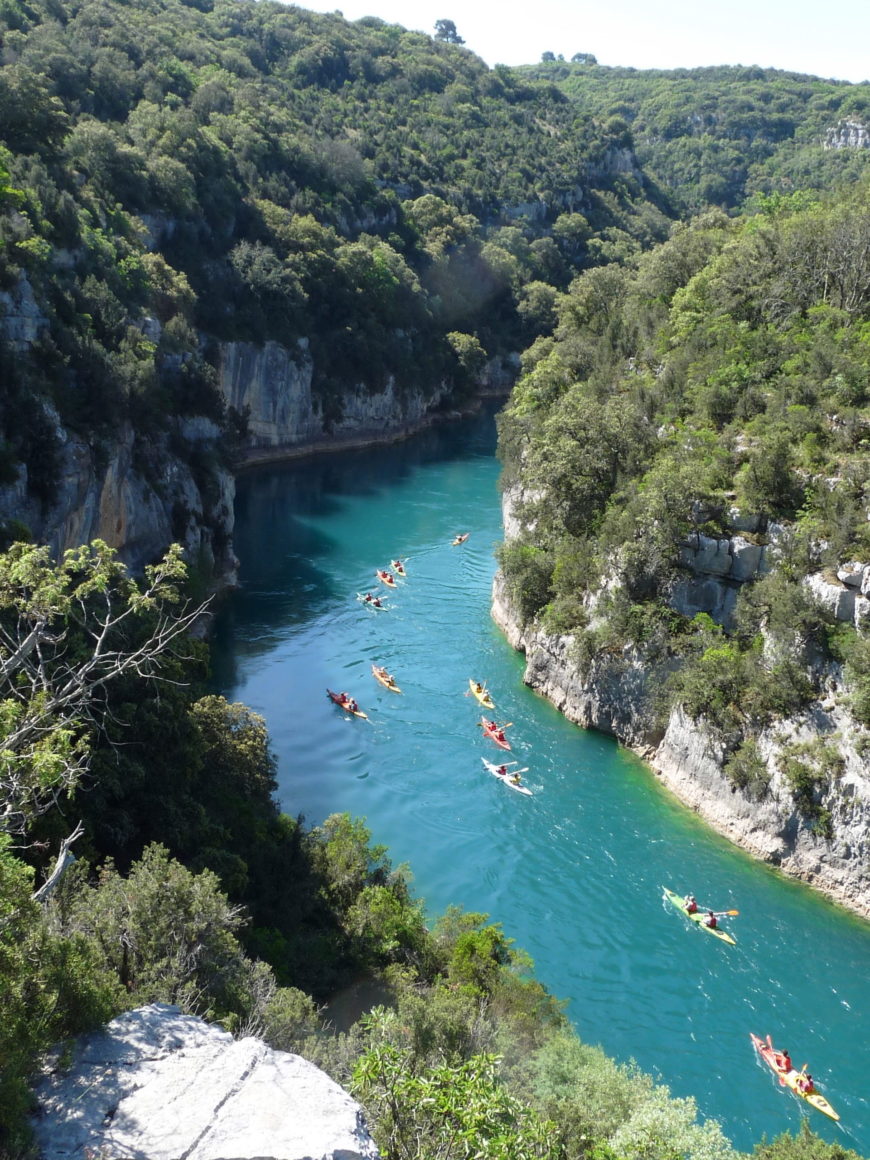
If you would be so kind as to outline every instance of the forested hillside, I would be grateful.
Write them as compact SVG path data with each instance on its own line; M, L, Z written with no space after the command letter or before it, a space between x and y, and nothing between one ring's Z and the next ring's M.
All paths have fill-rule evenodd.
M525 531L503 549L502 562L522 620L540 617L547 631L574 634L574 661L582 673L636 649L664 680L644 728L650 741L659 740L675 705L714 738L728 779L755 801L791 801L797 826L831 843L830 856L839 858L847 828L863 829L863 785L870 734L870 644L866 635L870 409L870 203L865 182L831 200L801 195L763 199L757 212L735 221L716 210L697 217L630 269L611 267L583 273L559 302L557 330L526 353L526 371L501 422L502 446ZM800 720L823 701L810 737L773 740L778 723ZM856 902L865 896L864 868L859 858L850 875Z
M864 115L864 89L777 74L710 73L711 90L661 75L564 67L490 70L468 50L368 18L355 24L275 3L232 0L0 0L0 487L29 510L57 502L61 459L75 435L94 474L124 445L131 466L171 507L174 539L187 527L189 493L171 491L181 463L209 499L214 547L225 530L214 513L246 423L218 390L219 348L232 341L310 353L317 404L337 423L351 390L420 389L445 411L472 397L488 359L527 353L501 432L509 482L525 494L526 537L506 548L502 563L522 617L577 636L579 663L639 641L686 661L671 694L721 728L735 757L734 781L764 792L751 749L756 725L816 695L805 655L827 650L850 674L855 722L870 725L870 656L858 630L823 617L802 598L801 569L867 554L868 210L864 184L835 200L804 195L759 197L753 216L727 216L746 192L849 184L868 151L825 153L815 136L839 118ZM265 722L207 692L208 647L188 637L198 561L173 550L134 583L104 543L79 547L57 562L10 518L0 564L0 1156L26 1156L29 1079L47 1047L138 1003L161 999L307 1055L361 1093L387 1157L469 1155L538 1156L562 1160L722 1160L735 1154L715 1123L699 1123L694 1105L579 1041L506 933L482 915L449 912L429 931L407 879L359 821L337 815L314 829L279 812ZM668 605L686 541L729 529L735 507L757 513L757 535L788 525L781 571L758 585L727 640L712 619L694 620ZM317 1006L361 976L381 987L386 1008L340 1036L321 1021ZM843 1160L851 1154L806 1134L757 1148L762 1160ZM794 754L795 791L821 834L829 823L813 780L823 765ZM78 818L77 866L50 872ZM615 567L620 576L593 619L588 604Z
M447 387L454 401L467 393L487 356L518 350L550 325L554 293L616 244L632 253L665 236L669 222L638 171L626 166L620 134L582 112L548 82L526 82L507 69L490 70L467 50L371 19L354 24L275 3L138 3L33 1L0 10L3 62L0 68L0 286L9 316L29 305L38 338L26 343L7 325L1 352L7 389L1 421L7 481L18 463L34 466L28 483L42 498L51 499L55 424L40 400L49 398L64 425L92 442L107 440L128 419L141 439L164 430L173 415L205 415L237 435L244 419L227 415L215 388L216 341L276 341L292 351L304 340L314 362L314 389L327 415L341 415L343 394L360 382L377 391L392 377L398 389Z
M736 209L746 196L843 187L860 178L870 159L865 130L870 120L870 84L856 85L760 67L722 67L669 70L645 70L553 61L518 70L523 77L553 82L590 116L620 118L629 131L640 166L681 207L694 212L706 204Z

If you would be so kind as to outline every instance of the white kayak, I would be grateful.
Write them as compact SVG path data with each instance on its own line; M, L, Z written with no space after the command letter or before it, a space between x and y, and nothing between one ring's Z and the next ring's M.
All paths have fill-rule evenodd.
M490 773L497 777L506 785L517 792L527 796L533 796L532 791L518 780L521 773L527 772L528 767L521 770L502 772L503 766L492 762L484 758L480 758Z

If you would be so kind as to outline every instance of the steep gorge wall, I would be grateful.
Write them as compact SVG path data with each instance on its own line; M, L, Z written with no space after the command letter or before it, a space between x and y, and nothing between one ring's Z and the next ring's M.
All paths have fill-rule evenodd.
M526 656L525 682L577 724L609 733L643 757L665 786L719 832L757 857L810 884L864 916L870 918L870 771L865 755L867 735L849 716L841 671L833 665L824 673L824 694L800 714L767 727L758 739L758 749L770 779L766 793L759 799L736 787L723 772L726 754L716 735L675 707L663 723L656 712L655 697L669 671L667 664L651 661L641 650L628 646L619 654L599 654L581 671L572 649L573 637L548 635L535 626L522 626L500 573L493 586L492 616L512 645ZM830 813L830 838L819 835L801 816L779 761L788 746L825 743L835 749L842 764L839 774L828 783L819 804ZM722 561L729 553L699 543L691 549L720 563L719 592L710 589L715 575L701 572L685 581L683 596L690 608L703 601L698 593L703 590L710 605L720 608L735 582ZM816 578L815 585L833 606L842 590L849 599L839 601L843 620L854 619L857 604L863 614L865 597L858 592L855 578L865 579L864 568L850 571L851 587L842 580ZM505 507L505 527L515 534L517 526L508 495Z
M362 384L347 389L335 414L326 415L322 404L312 391L314 367L307 340L302 339L292 351L272 341L261 345L241 342L221 343L218 370L218 384L227 404L246 417L247 434L241 454L243 464L290 457L316 450L328 450L402 437L426 426L447 392L445 388L431 395L391 379L382 392L369 392Z
M35 540L49 544L54 555L95 538L104 539L134 572L161 555L170 543L178 541L209 581L218 587L235 584L237 563L232 550L234 482L221 429L205 417L173 417L162 437L142 438L127 424L98 446L64 427L57 412L46 401L45 414L53 428L58 452L54 495L48 504L34 498L24 466L13 484L0 489L0 522L15 521L25 526ZM246 417L247 433L235 456L237 466L404 437L426 427L440 411L447 387L428 395L412 385L389 381L380 393L351 385L328 417L312 390L314 367L307 340L301 339L293 351L275 343L228 342L217 344L218 387L227 405ZM39 340L49 327L24 274L14 288L0 293L0 334L13 351L26 352ZM515 368L509 364L488 366L481 392L506 393ZM162 329L156 318L140 323L150 342L158 343Z

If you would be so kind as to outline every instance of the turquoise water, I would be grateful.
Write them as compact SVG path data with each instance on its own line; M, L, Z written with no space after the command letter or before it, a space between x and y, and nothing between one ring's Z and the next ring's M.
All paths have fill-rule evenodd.
M574 727L522 684L523 662L489 620L489 597L501 527L494 422L488 415L399 444L261 469L239 480L236 543L243 585L222 611L217 634L217 681L223 693L265 715L278 759L281 806L315 824L336 810L366 818L374 841L388 845L394 864L406 863L431 916L453 903L489 914L535 961L536 974L567 1006L580 1035L623 1062L632 1058L681 1096L694 1096L703 1115L716 1117L739 1149L799 1125L804 1109L755 1058L748 1033L771 1034L799 1066L807 1060L819 1087L842 1116L842 1127L813 1112L810 1126L825 1137L870 1156L868 1077L870 926L752 860L707 829L660 786L644 765L607 738ZM480 758L500 753L479 735L477 703L464 695L469 677L487 680L509 735L534 797L516 795L486 772ZM661 898L661 885L695 892L702 903L741 910L729 925L739 945L727 947L690 924ZM385 612L372 612L356 602L355 593L379 588L373 572L397 556L407 557L408 577ZM326 687L352 692L370 720L348 719L324 696ZM404 692L398 697L371 677L371 662L387 665ZM461 548L449 543L462 530L472 534Z

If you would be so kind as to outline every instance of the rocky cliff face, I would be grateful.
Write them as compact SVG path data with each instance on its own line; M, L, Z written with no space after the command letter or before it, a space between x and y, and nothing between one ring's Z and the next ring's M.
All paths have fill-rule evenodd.
M27 468L21 468L16 483L0 491L0 521L14 520L24 524L36 541L47 544L56 558L66 549L99 538L118 550L119 558L136 574L164 553L169 544L177 541L185 547L188 559L215 581L225 585L235 583L237 563L232 551L234 478L226 469L213 464L208 470L208 487L196 479L190 465L194 451L214 452L220 436L217 427L207 420L177 420L171 451L169 435L143 446L128 426L122 429L104 457L98 458L93 448L62 426L55 412L50 412L59 448L59 467L55 500L46 506L28 494Z
M443 397L443 391L428 397L417 389L399 390L397 382L390 380L383 391L371 393L361 385L343 395L339 413L325 417L321 403L312 393L313 364L306 340L301 340L293 351L270 341L261 346L238 342L220 345L219 386L227 404L247 416L248 435L242 458L249 462L288 457L302 452L348 446L407 435L425 426Z
M841 672L833 665L825 675L825 695L797 717L776 722L759 736L757 748L769 784L761 795L737 788L724 773L726 754L716 736L675 708L663 725L654 711L654 694L668 673L667 663L653 662L638 649L626 648L620 655L599 655L581 671L572 649L573 637L548 635L535 626L521 626L501 576L495 576L491 614L512 645L526 654L525 682L553 702L570 720L611 734L644 757L666 786L719 832L758 857L807 882L864 916L870 917L870 771L865 755L866 731L858 728L848 714ZM724 608L724 593L734 593L734 559L743 559L738 568L746 580L765 566L764 554L747 554L726 542L686 545L684 563L694 569L679 594L690 612L706 591L710 607ZM828 813L826 832L819 833L798 810L782 759L787 754L824 746L837 755L836 772L821 789L818 806ZM845 569L843 577L808 579L839 617L854 622L870 570L856 564ZM517 524L511 496L505 498L505 528L516 534Z
M154 1004L121 1015L101 1032L79 1040L68 1062L55 1061L36 1088L38 1111L33 1123L41 1160L84 1160L95 1157L146 1157L150 1160L326 1160L377 1160L378 1152L366 1128L360 1107L328 1076L299 1056L273 1050L255 1038L234 1039L226 1032L169 1006Z
M870 127L863 123L851 120L843 120L826 130L823 146L827 149L862 148L870 148Z
M46 414L53 426L59 450L58 482L54 499L48 506L30 496L26 468L12 486L0 489L0 521L19 521L37 541L48 543L54 555L97 537L106 541L135 573L160 556L171 542L182 542L188 557L217 587L235 583L237 563L232 551L234 477L222 463L222 432L205 418L178 418L160 439L143 440L128 426L118 431L112 444L97 450L65 428L47 403ZM390 381L382 392L348 389L337 412L327 416L312 392L314 365L304 338L293 351L272 342L260 346L242 341L218 345L218 385L227 405L247 416L248 435L241 457L242 464L402 437L426 426L443 399L443 391L430 396ZM13 349L24 352L40 339L48 324L25 276L10 290L0 293L0 334ZM515 373L515 366L488 365L483 389L505 394ZM158 343L161 325L153 318L140 324L150 342ZM165 228L155 221L148 228Z

